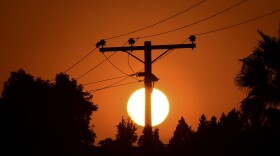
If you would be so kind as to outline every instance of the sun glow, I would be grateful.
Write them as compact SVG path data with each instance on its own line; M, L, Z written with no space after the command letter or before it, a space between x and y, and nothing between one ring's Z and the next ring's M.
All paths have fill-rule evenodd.
M139 125L144 126L145 116L145 89L143 88L134 92L130 97L128 101L127 108L128 113L131 118L135 123ZM164 121L167 116L169 112L169 103L167 98L164 94L164 93L159 90L154 88L152 94L152 126L155 126L160 124Z

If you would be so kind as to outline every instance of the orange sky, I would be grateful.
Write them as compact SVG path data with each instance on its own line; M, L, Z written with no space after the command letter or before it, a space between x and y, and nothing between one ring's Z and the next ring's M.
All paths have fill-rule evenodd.
M0 79L2 91L2 84L9 76L10 72L22 68L32 75L46 79L53 79L56 73L64 71L92 50L100 39L114 36L132 31L150 25L173 15L200 2L200 0L143 0L139 1L123 0L116 1L112 0L55 0L51 1L45 0L38 1L34 0L1 0L0 5ZM237 107L245 95L234 83L234 79L242 64L237 60L248 55L256 45L260 37L256 30L261 30L268 35L277 36L279 26L280 12L274 14L231 29L198 36L196 42L198 48L175 50L152 66L153 72L160 80L154 85L168 96L170 104L170 113L165 122L158 126L161 140L166 144L171 137L181 116L196 130L199 117L204 113L208 119L213 115L219 118L222 112L226 113L232 109ZM196 34L239 23L275 10L280 9L280 0L249 0L243 4L216 17L175 32L150 38L139 39L135 45L143 45L145 41L150 41L154 44L176 44L180 43L192 34ZM93 114L94 129L98 137L96 143L107 137L115 138L117 130L116 126L121 120L122 116L127 117L126 106L130 94L143 86L143 82L103 90L93 93L93 102L99 106L98 111ZM166 31L190 24L215 14L241 1L237 0L228 1L224 0L208 0L195 8L161 24L139 32L115 39L107 41L107 46L121 46L131 37L138 37ZM80 83L92 82L124 75L107 61L77 81ZM68 72L71 78L76 78L85 73L105 58L97 49L80 63ZM123 71L129 74L134 73L129 69L127 54L119 52L109 59ZM119 80L117 79L112 81L85 86L85 90L99 89ZM143 64L130 57L129 60L132 68L136 71L143 68ZM138 51L133 53L143 59L143 51ZM163 51L152 51L154 58ZM135 81L135 79L128 78L124 83ZM138 126L138 134L142 133L142 127ZM111 53L105 53L108 57Z

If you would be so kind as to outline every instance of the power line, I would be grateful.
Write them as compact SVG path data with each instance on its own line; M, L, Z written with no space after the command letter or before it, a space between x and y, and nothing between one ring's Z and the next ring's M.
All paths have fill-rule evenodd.
M242 22L228 26L216 29L204 32L195 34L197 36L203 35L216 32L221 31L227 29L233 28L241 25L244 24L260 19L265 17L276 13L280 11L280 9L278 9L260 16L258 16L256 17ZM102 90L108 88L115 87L128 84L134 83L136 82L132 82L123 84L115 85L123 81L128 78L130 78L127 76L123 76L121 77L126 77L126 78L121 80L121 81L116 82L110 85L99 89L93 90L90 91L97 91ZM162 57L154 62L154 63L166 56L174 50L175 49L169 49L164 52ZM182 42L180 43L185 43L188 39L186 39ZM140 69L139 71L141 71ZM120 76L119 78L121 78ZM102 79L101 81L103 81ZM105 79L104 81L106 81Z
M109 58L113 56L116 52L112 52L114 53L112 54L108 57L104 55L106 58L98 64L83 74L77 78L75 79L77 80L81 78L89 73L93 70L95 69L106 61L108 60L111 64L121 72L126 75L129 76L129 75L122 71L112 63L109 59ZM122 45L123 46L124 46L128 43L127 42Z
M110 64L114 67L120 72L123 73L123 74L128 76L128 74L123 71L111 62L107 56L103 53L102 52L103 55Z
M195 36L199 36L207 34L216 32L232 28L248 23L254 21L265 17L276 13L280 11L280 9L278 9L260 16L255 17L253 18L239 23L224 27L208 31L200 33L196 33ZM154 62L154 63L158 61L173 51L175 49L169 49L164 52L162 57ZM186 39L182 42L180 43L185 43L188 39Z
M235 24L221 28L220 28L213 30L200 33L194 34L197 36L203 35L219 31L231 28L244 24L248 23L261 18L271 15L280 11L280 9L273 11L263 15L247 20L246 21Z
M235 7L239 6L240 5L246 1L248 0L244 0L230 7L215 14L205 18L196 22L183 26L178 28L163 32L149 35L143 36L138 37L141 38L145 38L157 36L162 35L173 32L183 29L188 27L202 22L210 19L221 14L234 8Z
M139 82L142 82L143 80L134 81L132 82L124 83L116 85L118 83L122 81L123 81L128 78L128 77L122 80L107 86L102 88L92 90L86 91L90 93L93 92L95 92L106 89L110 88L115 87L126 85Z
M203 0L198 3L184 10L169 17L153 24L147 26L133 31L126 33L111 37L104 39L105 40L109 40L117 38L128 35L134 33L150 28L164 22L173 18L190 10L198 6L204 2L208 1L207 0Z
M160 21L153 24L140 29L138 29L134 31L123 34L109 38L105 39L107 40L111 39L116 38L130 34L146 29L147 29L154 26L164 22L173 18L195 7L201 4L207 0L204 0L180 12L165 19ZM225 10L214 15L199 21L191 24L189 25L184 26L173 30L161 33L151 35L140 37L138 38L143 38L155 36L160 35L167 33L168 33L179 30L184 28L201 22L209 19L228 10L229 10L234 7L246 1L246 0L243 1ZM63 72L65 73L72 69L73 68L82 61L86 58L93 52L98 48L95 48L92 50L79 60ZM104 60L99 64L94 67L76 79L79 79L84 76L97 67L107 60L109 59L107 57L106 60ZM113 54L109 56L111 57ZM119 70L118 67L117 69ZM110 60L109 62L111 62ZM124 73L123 71L122 73Z
M82 85L87 85L97 83L111 80L123 77L127 77L110 85L106 87L104 87L104 89L109 87L110 88L109 86L111 86L119 83L125 80L130 77L131 77L138 80L138 81L142 81L138 79L133 77L134 75L138 75L136 73L132 74L129 75L121 70L108 59L112 56L112 55L116 53L115 51L113 54L108 57L105 55L104 55L106 59L101 62L91 69L76 79L76 80L84 76L97 67L103 63L107 60L112 64L110 65L112 65L122 73L126 75L124 76L123 76L112 78L107 79L94 82L92 82L84 84ZM126 42L122 47L126 45L128 43ZM140 72L142 70L144 69L142 69L137 72ZM138 39L137 37L137 39L136 42Z
M79 60L67 69L63 72L65 73L68 72L70 70L82 61L87 57L98 48L95 48L92 50Z
M129 75L123 71L110 61L110 59L103 53L102 52L103 55L109 63L119 71L125 75L126 75L133 78L138 80L138 79L133 77ZM126 41L125 45L124 43L122 47L124 47L127 43ZM137 39L133 41L135 42L139 39L137 38ZM128 42L129 42L129 41L128 40Z
M119 71L125 75L129 76L128 75L128 74L124 72L112 63L107 56L103 53L102 52L103 55L109 63ZM128 42L124 43L122 47L126 45L127 43Z
M129 76L126 76L124 79L120 80L109 85L107 87L115 85L129 78ZM104 88L106 88L105 86Z
M138 79L126 73L119 68L111 62L107 56L103 53L102 52L103 55L109 63L113 66L119 71L125 75L133 78L138 80Z
M86 92L92 93L90 92L95 92L106 89L114 87L117 87L130 84L140 82L142 81L134 81L132 82L124 83L122 84L109 86L102 88L97 89L88 91Z
M135 72L132 68L129 60L131 59L129 59L130 57L129 53L127 59L128 61L127 62L130 69L134 74Z
M207 1L208 0L203 0L198 3L184 10L169 17L153 24L147 26L130 32L115 36L105 39L106 40L108 40L121 37L127 35L137 32L144 30L157 25L169 20L192 9L193 8L194 8ZM81 62L86 58L93 52L98 48L95 48L92 50L79 60L68 68L68 69L65 70L64 73L68 72L70 70L75 67L75 66Z
M102 64L108 59L113 56L116 52L113 53L108 57L99 63L89 70L83 74L81 75L77 78L75 79L77 80L81 78L89 73L93 70L95 69Z
M199 36L207 34L216 32L232 28L248 23L265 17L271 15L280 11L280 9L278 9L260 16L255 17L253 18L239 23L224 27L208 31L200 33L196 33L195 36ZM158 61L173 51L175 49L170 49L166 50L163 54L165 54L159 59L154 62L154 63ZM181 43L181 44L185 43L188 39L186 39L182 42Z
M129 59L130 61L129 57L130 59L130 55L131 54L127 53L128 54L127 61L129 67L131 71L135 74L136 72L132 69ZM140 37L136 38L135 42L140 39L138 38ZM131 52L132 52L132 51L131 50Z
M82 84L83 85L87 85L99 83L108 81L121 78L126 77L127 77L125 74L124 76L120 76L106 79L101 80L93 82L90 82ZM132 77L134 74L131 74Z
M73 68L87 57L98 48L95 48L93 49L83 57L71 66L67 69L63 72L66 73ZM54 78L52 79L50 80L53 81L54 81L55 78ZM81 77L82 77L82 76L81 75Z
M98 83L112 80L125 77L125 78L121 80L107 86L102 88L102 90L108 88L110 88L110 86L114 86L119 83L127 79L132 76L137 75L137 73L133 73L135 74L130 74L128 77L127 75L115 77L107 79L97 81L93 82L85 83L81 85L87 85L94 84ZM139 78L137 82L141 82L144 80L139 80ZM142 68L141 70L137 71L139 72L143 70ZM95 90L99 90L101 89L97 89ZM92 91L91 89L90 91Z

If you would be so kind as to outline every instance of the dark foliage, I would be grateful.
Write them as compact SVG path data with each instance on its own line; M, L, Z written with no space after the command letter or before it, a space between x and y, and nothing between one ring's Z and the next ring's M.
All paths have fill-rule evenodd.
M129 118L125 120L122 116L121 122L116 126L117 128L117 130L116 139L114 140L110 138L107 138L103 140L99 141L98 146L99 144L99 155L105 156L116 155L134 155L136 151L134 151L138 148L133 147L133 144L137 141L138 137L137 133L136 132L137 128L136 124Z
M117 125L117 131L116 140L115 140L118 146L128 148L132 147L132 144L137 141L138 136L136 132L137 128L136 124L129 118L126 121L122 116L122 118L121 122Z
M159 130L157 127L153 132L151 126L145 126L143 130L142 134L139 138L138 142L138 146L142 155L154 155L152 156L161 155L164 153L164 146L161 140L160 139L159 134Z
M242 120L244 125L241 140L240 139L241 145L248 146L242 150L249 155L280 155L280 133L279 129L280 121L279 119L280 93L280 42L279 38L269 36L260 31L258 32L262 38L251 54L245 58L241 59L242 63L242 67L236 78L237 85L248 92L247 96L241 103L241 108Z
M247 122L247 126L256 128L260 128L264 126L267 119L267 114L266 110L272 108L279 109L280 99L280 42L279 38L271 37L260 31L259 32L262 38L259 42L257 47L253 51L250 55L242 59L241 58L242 67L239 73L236 78L236 82L238 86L247 90L248 94L246 98L241 102L241 109L243 113L248 120Z
M174 153L178 154L182 153L186 153L186 154L190 152L190 145L192 144L192 140L194 133L190 126L188 125L183 117L182 116L180 120L179 120L175 130L173 134L174 134L172 138L169 140L169 144L168 147L169 153Z
M92 96L82 91L82 86L78 85L75 80L69 80L68 76L64 74L58 74L54 83L40 79L41 78L34 79L34 77L28 74L23 69L16 72L12 72L10 77L4 85L4 88L1 99L0 112L1 116L0 120L1 152L10 155L75 155L84 151L93 144L96 136L89 124L92 112L97 110L97 106L90 101Z

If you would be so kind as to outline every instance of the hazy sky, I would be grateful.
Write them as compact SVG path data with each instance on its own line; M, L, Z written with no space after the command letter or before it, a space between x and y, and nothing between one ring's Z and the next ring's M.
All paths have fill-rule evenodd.
M143 0L139 1L123 0L39 0L0 0L0 73L1 91L3 82L9 77L10 72L21 68L36 77L52 80L58 72L63 72L95 48L95 44L101 39L108 38L136 30L160 21L201 2L201 0ZM252 51L260 37L257 32L258 29L271 36L278 36L280 12L271 15L233 28L197 36L197 48L174 50L165 57L152 65L153 72L160 80L155 83L155 87L161 90L168 96L170 104L170 112L165 122L158 126L161 140L166 144L171 137L181 116L196 130L199 117L204 113L208 119L215 115L218 119L222 112L228 113L232 108L238 108L240 101L247 95L235 85L234 79L241 67L241 63L237 60L245 57ZM135 45L143 45L145 41L150 41L154 44L179 44L193 34L197 34L236 24L265 14L280 9L280 0L249 0L236 7L215 17L174 32L154 37L138 39ZM115 138L117 131L116 125L121 121L121 117L127 117L126 107L129 96L136 90L144 86L143 82L140 82L93 92L93 102L97 104L99 108L93 115L94 129L98 137L96 143L107 137ZM200 21L236 4L242 0L209 0L176 17L148 29L125 36L107 41L106 46L123 46L129 38L150 35L171 30ZM82 84L116 77L124 75L107 61L77 80ZM80 63L66 73L72 78L78 78L104 60L104 56L96 49ZM129 64L134 71L138 71L144 67L142 63L120 52L113 55L109 60L126 74L132 74ZM113 79L115 80L85 86L85 90L92 90L105 87L122 79ZM162 50L152 51L154 58L162 53ZM137 81L134 78L129 78L119 84ZM139 57L143 58L143 51L132 52ZM142 133L142 127L138 126L138 134ZM107 57L113 53L104 53Z

